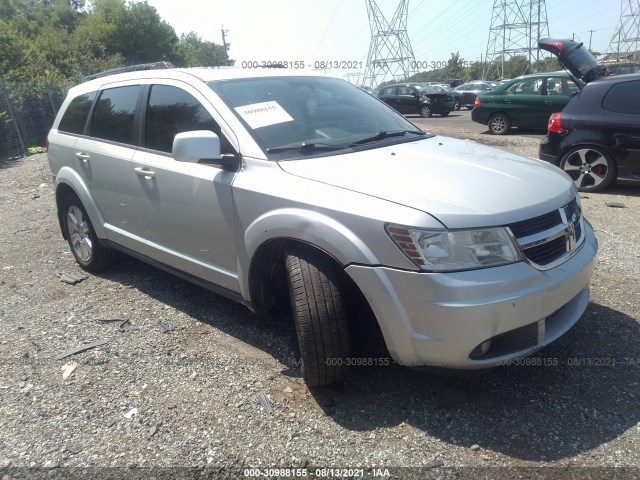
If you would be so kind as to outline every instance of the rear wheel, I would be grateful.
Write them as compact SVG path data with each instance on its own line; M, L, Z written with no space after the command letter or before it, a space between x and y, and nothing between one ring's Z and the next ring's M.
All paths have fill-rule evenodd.
M489 130L492 134L498 135L502 135L506 134L510 131L511 127L511 122L510 118L506 115L502 113L496 113L490 117L488 124Z
M301 356L302 376L309 387L328 385L342 381L346 377L347 360L351 352L346 311L342 293L343 289L341 279L343 273L332 260L322 253L313 249L296 246L287 250L285 257L293 315Z
M422 105L420 109L420 116L423 118L429 118L432 116L432 112L430 106L428 105Z
M113 263L114 255L114 251L102 245L98 239L84 207L76 195L73 194L68 196L65 200L62 207L63 222L62 223L71 251L79 265L85 270L90 271L98 271L107 267Z
M455 100L454 110L459 111L461 109L461 105L459 100Z
M616 179L616 166L611 156L599 147L577 147L568 151L561 161L560 166L573 180L580 191L589 192L593 192L601 190L610 185Z

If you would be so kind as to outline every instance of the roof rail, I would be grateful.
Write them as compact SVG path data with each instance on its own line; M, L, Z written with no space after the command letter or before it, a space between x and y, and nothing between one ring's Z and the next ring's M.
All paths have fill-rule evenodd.
M82 78L80 84L94 79L119 73L148 70L163 69L176 68L171 62L165 61L160 61L158 62L154 62L120 67L89 75Z

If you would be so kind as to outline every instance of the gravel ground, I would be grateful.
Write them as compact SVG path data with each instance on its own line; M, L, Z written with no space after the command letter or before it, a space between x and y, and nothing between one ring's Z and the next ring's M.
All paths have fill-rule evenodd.
M582 195L585 214L595 227L601 252L592 284L592 301L584 317L565 337L525 362L478 375L447 377L395 366L357 368L347 385L310 391L304 384L294 362L294 329L289 322L260 320L243 307L137 261L123 257L112 270L72 285L59 280L58 273L82 275L60 234L55 215L54 195L44 154L0 163L0 200L3 207L0 228L0 478L61 477L163 478L241 477L258 473L244 468L258 468L269 478L299 476L374 476L387 473L394 478L637 478L640 474L640 229L640 188L615 187L602 194ZM447 127L443 133L507 148L535 158L539 140L516 135L498 137ZM69 349L101 340L109 343L59 360L55 357ZM257 398L263 393L269 401L265 408ZM429 120L411 119L427 129ZM63 379L63 367L74 371ZM329 470L329 466L356 470ZM613 201L625 208L607 206Z

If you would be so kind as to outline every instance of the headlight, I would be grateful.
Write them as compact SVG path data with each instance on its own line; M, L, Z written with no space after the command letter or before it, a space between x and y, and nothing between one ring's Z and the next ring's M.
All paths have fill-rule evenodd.
M509 233L503 228L493 228L466 230L430 230L389 225L385 228L391 238L407 257L423 270L439 272L484 268L518 262L521 258L518 249Z

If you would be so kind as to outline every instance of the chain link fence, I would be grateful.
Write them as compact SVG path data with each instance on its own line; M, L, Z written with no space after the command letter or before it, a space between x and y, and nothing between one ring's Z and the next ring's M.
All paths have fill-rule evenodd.
M51 84L39 82L6 82L0 79L0 160L5 160L26 155L44 147L47 134L71 84Z

